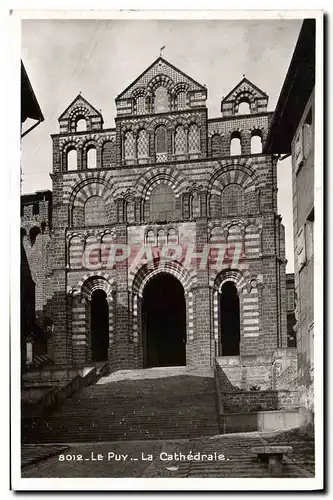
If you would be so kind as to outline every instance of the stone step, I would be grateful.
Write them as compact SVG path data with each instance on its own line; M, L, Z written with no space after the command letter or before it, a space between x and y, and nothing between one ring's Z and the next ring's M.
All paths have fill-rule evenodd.
M219 434L213 371L210 367L198 370L186 367L168 367L145 370L122 370L101 378L95 385L86 388L64 401L63 405L52 414L39 418L23 420L22 433L25 443L56 443L133 440L178 439L194 438Z

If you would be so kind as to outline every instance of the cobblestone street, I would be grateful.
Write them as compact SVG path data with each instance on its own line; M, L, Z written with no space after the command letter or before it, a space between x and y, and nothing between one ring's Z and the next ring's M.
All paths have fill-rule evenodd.
M46 449L45 453L47 457L32 465L23 465L22 478L45 478L124 477L209 477L213 478L234 477L271 477L265 465L258 463L255 455L251 452L251 448L269 442L289 442L289 437L293 438L292 446L297 449L295 455L284 459L284 477L314 477L314 449L312 441L294 432L292 437L289 432L279 433L255 433L233 434L200 439L169 441L142 441L103 443L76 444L67 448L63 447L58 451L55 446L38 446L39 450ZM22 452L31 453L32 445L25 445ZM72 456L72 460L61 460L61 455ZM52 448L55 454L49 457ZM193 459L188 460L188 455L192 455Z

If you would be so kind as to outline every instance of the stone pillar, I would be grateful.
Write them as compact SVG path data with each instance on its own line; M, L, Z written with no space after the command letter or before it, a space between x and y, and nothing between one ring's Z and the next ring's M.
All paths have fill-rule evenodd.
M191 357L188 364L197 365L201 365L208 366L213 364L213 360L211 354L211 343L215 341L211 336L211 318L208 312L211 306L210 301L211 292L209 285L207 264L204 269L199 269L198 265L196 270L197 278L197 286L191 290L193 294L194 328L193 339L191 351ZM208 228L207 219L201 218L196 221L196 252L201 254L204 247L207 243L207 236ZM195 261L192 261L192 265L195 265Z
M246 155L251 154L251 134L248 132L242 131L241 134L241 153L242 155Z

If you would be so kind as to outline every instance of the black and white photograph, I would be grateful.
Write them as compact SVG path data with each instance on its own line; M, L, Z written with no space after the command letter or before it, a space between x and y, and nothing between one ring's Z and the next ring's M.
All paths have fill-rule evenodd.
M15 490L58 490L319 490L323 484L323 344L323 206L322 54L323 20L322 11L206 11L66 11L12 13L21 38L17 63L20 85L20 161L15 167L18 181L14 201L21 206L19 220L12 220L20 249L20 262L16 263L19 286L15 297L17 330L11 329L12 409L12 483Z

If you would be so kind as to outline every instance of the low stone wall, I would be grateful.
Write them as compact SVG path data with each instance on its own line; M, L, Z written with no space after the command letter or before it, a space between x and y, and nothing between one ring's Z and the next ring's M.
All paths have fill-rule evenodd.
M236 357L227 357L225 358L216 358L215 369L215 376L217 408L221 433L234 432L245 432L253 430L265 430L284 429L294 427L300 423L298 408L299 403L297 390L273 390L271 384L272 380L267 373L272 373L272 360L268 361L268 357L251 357L247 359ZM285 377L287 378L294 375L293 367L290 365ZM270 383L257 383L266 376ZM254 388L251 390L242 390L240 386ZM252 372L252 379L244 377ZM256 359L263 364L255 366ZM264 386L266 390L253 390ZM244 371L244 367L249 369Z
M272 386L272 365L271 356L263 356L248 355L244 356L225 356L216 358L216 365L218 368L218 374L220 385L222 391L230 391L249 390L253 387L257 387L263 390L270 389Z
M267 391L249 391L227 392L222 392L222 397L224 413L236 413L238 412L247 413L255 411L291 409L298 409L298 391L277 391L269 390Z
M244 432L265 431L284 430L293 428L300 425L300 416L298 410L284 410L280 411L267 411L247 413L234 413L226 414L224 418L224 433Z
M85 367L78 369L65 369L61 370L57 369L38 372L34 372L28 373L25 380L21 398L27 408L29 408L29 414L33 413L36 415L40 415L47 410L60 404L65 399L69 397L82 388L90 385L97 381L100 376L109 373L109 365L106 363L98 369L95 367ZM40 388L40 398L36 397ZM74 375L71 379L67 379L70 375ZM48 380L48 385L44 382ZM30 399L29 396L35 396ZM32 375L38 375L35 377Z

